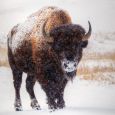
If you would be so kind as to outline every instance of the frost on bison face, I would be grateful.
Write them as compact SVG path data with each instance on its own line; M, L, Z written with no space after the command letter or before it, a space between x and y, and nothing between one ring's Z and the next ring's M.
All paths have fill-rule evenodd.
M80 61L82 57L82 52L84 47L85 49L86 45L87 47L88 41L87 39L83 40L84 38L82 37L87 36L87 37L90 35L85 35L85 31L81 26L72 24L65 24L67 25L62 25L59 27L54 28L51 32L50 35L50 37L53 37L52 50L53 48L56 54L57 54L59 59L61 62L61 66L65 74L65 76L67 79L68 80L72 80L76 75L77 70L77 66ZM89 24L89 33L87 34L90 34L91 28L90 22Z
M89 28L88 32L85 32L85 29L81 26L76 24L72 24L71 19L69 15L66 11L56 7L46 7L33 14L23 23L17 25L13 27L13 29L9 32L8 37L8 54L9 62L12 72L13 76L13 80L15 91L15 99L14 106L16 111L21 111L22 109L22 105L20 95L20 89L22 81L22 76L23 72L27 73L26 85L26 89L30 97L31 101L31 107L38 110L40 109L40 105L39 105L37 100L33 89L34 89L35 82L39 82L39 83L46 94L47 98L47 102L50 109L54 109L61 108L65 107L65 102L63 98L64 92L64 90L68 81L73 79L75 77L77 69L77 66L82 57L82 50L87 46L91 33L91 26L89 21Z

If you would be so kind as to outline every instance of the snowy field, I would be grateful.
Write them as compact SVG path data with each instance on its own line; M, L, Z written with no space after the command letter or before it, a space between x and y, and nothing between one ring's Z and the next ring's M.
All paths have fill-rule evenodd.
M0 70L0 111L0 115L26 115L24 114L33 115L39 115L37 114L46 115L46 114L53 115L51 114L56 115L115 115L115 85L110 85L100 84L100 85L96 82L87 81L83 80L79 80L77 76L73 82L69 82L65 90L65 94L66 108L52 112L49 110L46 104L46 98L45 94L41 89L37 82L35 86L35 93L37 97L38 101L41 106L41 110L35 111L37 110L32 110L30 106L30 101L29 96L26 91L25 86L25 82L26 74L24 74L23 79L23 81L21 89L21 93L23 109L25 111L19 112L15 112L13 107L14 97L14 91L11 71L9 68L1 67Z
M115 115L115 21L115 0L33 0L9 0L11 1L5 0L0 0L0 115L23 115L27 114L30 115L39 115L37 114L44 115L84 115ZM21 89L21 95L23 108L23 112L15 112L13 107L14 99L14 92L12 76L11 71L8 65L7 56L7 35L9 31L12 27L18 23L22 22L32 13L38 10L44 6L49 6L53 5L68 10L71 16L74 23L80 23L87 31L88 27L87 21L90 20L92 26L93 32L87 48L84 51L83 58L78 67L78 75L73 82L69 82L65 90L65 96L64 94L66 104L66 108L52 112L48 108L46 102L46 98L45 94L41 89L38 83L36 83L35 88L35 93L39 103L41 106L41 110L39 111L32 110L30 106L30 101L29 96L26 91L25 84L26 74L23 75L23 81Z

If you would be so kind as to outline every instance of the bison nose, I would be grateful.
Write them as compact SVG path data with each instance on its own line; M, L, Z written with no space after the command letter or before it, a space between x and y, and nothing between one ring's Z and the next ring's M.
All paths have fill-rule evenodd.
M65 71L67 72L71 72L76 70L77 66L77 62L73 61L69 61L67 60L63 62L63 66L62 66Z
M77 65L77 63L75 63L74 66L75 68Z
M66 63L64 63L64 67L67 68L68 67Z

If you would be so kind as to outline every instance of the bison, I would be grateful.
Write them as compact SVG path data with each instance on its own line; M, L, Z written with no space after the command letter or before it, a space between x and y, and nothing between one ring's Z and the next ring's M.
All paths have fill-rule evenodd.
M23 72L27 73L26 86L27 91L29 94L31 101L31 107L34 109L40 109L40 105L39 105L34 93L33 89L36 81L40 84L42 89L45 91L47 98L49 108L55 110L53 109L61 108L65 107L65 103L63 98L64 94L64 90L68 81L73 79L76 75L77 70L77 66L80 61L82 57L82 53L83 49L87 46L88 42L88 38L90 38L92 29L91 30L91 25L89 21L89 29L87 33L83 27L77 24L73 24L69 15L65 10L55 7L46 7L28 17L26 21L13 27L13 29L9 32L8 37L8 57L13 76L13 80L15 91L15 101L14 106L16 111L21 111L22 107L20 95L20 89L22 81L22 76Z

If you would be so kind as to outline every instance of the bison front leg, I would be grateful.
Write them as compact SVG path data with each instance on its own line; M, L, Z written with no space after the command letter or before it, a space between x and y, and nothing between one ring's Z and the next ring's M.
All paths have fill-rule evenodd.
M48 103L47 101L49 108L50 109L54 110L58 108L57 107L55 96L54 94L50 92L50 93L47 94L47 99Z
M65 107L65 102L63 98L63 94L59 94L57 98L57 108L61 109Z
M32 74L28 74L26 81L26 87L27 91L29 94L31 101L31 107L34 109L39 110L40 108L40 107L34 93L34 89L33 89L35 84L35 80L36 82L34 75Z
M46 91L48 104L49 108L50 109L54 110L59 108L60 109L64 107L65 107L65 103L63 97L63 93L62 93L58 90L57 92L58 86L57 89L53 89L53 91L50 86L50 89Z
M13 80L14 84L15 92L15 99L14 106L16 111L21 111L22 109L22 107L20 95L20 89L22 81L22 72L16 69L12 69L13 77L14 82Z
M49 109L55 110L56 108L57 110L57 107L55 95L56 94L53 88L51 87L53 86L47 85L43 86L42 87L46 94L47 98L47 102Z
M64 80L63 81L60 85L59 91L57 93L57 97L56 95L57 101L57 108L61 109L65 107L65 102L63 96L64 98L64 90L67 83L67 80L66 79Z

